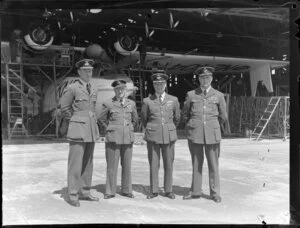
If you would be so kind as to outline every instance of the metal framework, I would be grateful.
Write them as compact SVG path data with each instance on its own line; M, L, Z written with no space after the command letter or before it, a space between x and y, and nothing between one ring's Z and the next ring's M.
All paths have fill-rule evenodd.
M66 62L65 59L61 60L60 64L56 64L56 59L55 55L50 63L38 63L33 60L35 59L24 58L23 53L23 48L21 46L19 61L13 62L8 58L1 58L1 65L5 67L5 77L1 75L2 79L6 79L7 93L7 109L8 115L7 122L8 140L17 135L13 135L14 131L18 125L21 125L26 136L54 136L58 137L58 132L57 130L58 126L56 126L56 130L55 134L42 134L46 129L53 124L57 125L57 118L56 114L48 124L36 135L30 135L24 125L24 104L23 99L29 94L24 93L24 85L37 94L38 92L24 80L24 67L33 67L37 69L41 72L44 77L54 84L55 92L55 96L57 99L57 72L61 69L68 69L62 77L66 76L72 69L74 59L73 57L74 51L69 52L73 56L67 64L61 65ZM21 94L20 95L18 102L21 111L14 116L11 110L12 107L11 102L12 98L10 94L15 93ZM59 100L55 99L55 105L56 103L55 111L57 112L58 105L58 101ZM45 69L51 69L52 73L51 77L48 72L47 74ZM14 76L14 79L18 79L18 81L13 81L11 76ZM24 136L24 134L20 134L17 136ZM63 46L62 50L66 50ZM65 54L65 51L61 55ZM16 70L17 67L20 70ZM43 99L43 96L40 98Z
M268 125L268 124L274 113L280 101L283 100L284 102L284 106L282 116L281 114L282 119L282 124L283 128L281 130L283 134L269 134L269 136L278 136L283 137L284 142L289 136L288 130L289 128L289 112L288 108L290 96L275 96L271 97L268 104L261 117L253 131L250 135L250 141L253 137L257 142L262 135L263 132ZM280 120L276 121L275 119L275 123L277 124Z
M250 17L257 18L274 20L279 21L288 21L288 17L287 14L283 15L282 14L283 10L279 8L274 7L271 11L270 8L204 8L199 9L195 8L186 8L182 9L172 8L171 9L175 11L196 12L200 14L205 17L206 16L210 14L216 14L231 15L243 17Z

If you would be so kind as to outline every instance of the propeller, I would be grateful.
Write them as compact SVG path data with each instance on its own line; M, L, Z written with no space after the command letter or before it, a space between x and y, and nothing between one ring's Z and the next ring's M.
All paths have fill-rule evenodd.
M152 30L149 34L149 27L146 21L145 23L145 33L147 38L150 38L152 35L153 37L153 35L155 31L156 30Z
M176 28L178 26L179 22L179 21L178 19L175 23L174 20L173 15L171 11L169 12L170 20L170 28L173 29L171 28Z

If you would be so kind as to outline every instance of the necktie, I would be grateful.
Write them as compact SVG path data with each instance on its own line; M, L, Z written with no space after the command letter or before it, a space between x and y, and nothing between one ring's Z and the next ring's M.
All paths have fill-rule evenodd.
M90 95L91 92L91 86L88 82L86 85L87 90Z
M207 90L205 88L204 92L203 92L206 97L207 94Z
M124 105L124 99L120 99L121 106L123 107Z
M163 99L161 94L159 97L160 103L162 103Z

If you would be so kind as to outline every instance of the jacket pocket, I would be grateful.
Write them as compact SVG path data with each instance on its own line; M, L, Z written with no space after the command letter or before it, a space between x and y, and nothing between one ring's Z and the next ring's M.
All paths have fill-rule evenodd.
M214 127L215 140L217 141L221 141L221 132L220 127Z
M88 117L76 116L74 116L70 119L69 126L67 137L74 139L81 139L85 138L85 136L90 130L90 124L86 122Z
M214 101L209 101L207 107L211 109L212 112L216 112L218 108L218 104L216 100L212 100Z
M155 131L158 127L158 125L156 124L148 123L145 130L148 131L146 130L151 131Z
M131 130L130 135L131 142L134 142L135 138L135 135L133 131L132 132Z
M200 112L201 106L201 102L197 100L192 100L191 103L191 110L189 111L194 112Z
M190 119L186 125L186 128L191 129L197 128L203 125L202 121L200 120Z
M151 133L155 132L157 130L155 128L147 127L146 127L145 131Z
M116 129L116 127L109 125L108 125L106 129L106 131L115 131Z
M157 133L157 129L155 127L147 126L145 130L145 140L153 141L156 137Z
M173 124L168 124L169 135L170 141L173 141L177 140L177 135L176 126Z
M172 123L168 123L168 126L167 124L169 131L176 130L176 126Z
M191 129L191 128L195 128L195 126L193 120L189 120L186 125L186 128Z
M117 130L115 126L108 125L106 129L106 135L105 133L106 139L106 141L109 142L115 142L117 138L117 137L116 133L117 134L116 130Z
M109 113L109 120L113 120L117 119L120 114L120 111L116 109L111 109Z

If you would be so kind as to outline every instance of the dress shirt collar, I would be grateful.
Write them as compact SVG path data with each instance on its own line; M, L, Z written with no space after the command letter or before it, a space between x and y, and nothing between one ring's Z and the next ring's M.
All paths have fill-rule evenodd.
M120 98L116 97L116 100L122 103L126 102L125 101L126 97L124 97Z
M84 80L79 77L79 79L83 84L83 86L85 86L90 83L84 81Z
M210 85L206 90L207 94L208 93L211 87ZM205 89L204 87L200 87L203 92Z
M164 100L165 96L166 93L164 91L161 95L162 100ZM157 98L160 98L160 95L156 93Z

